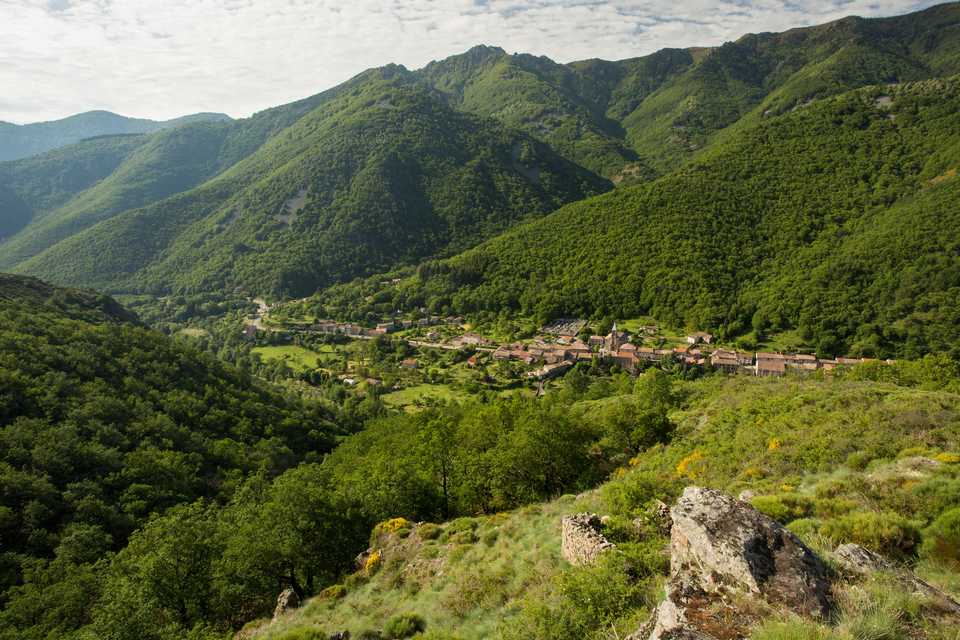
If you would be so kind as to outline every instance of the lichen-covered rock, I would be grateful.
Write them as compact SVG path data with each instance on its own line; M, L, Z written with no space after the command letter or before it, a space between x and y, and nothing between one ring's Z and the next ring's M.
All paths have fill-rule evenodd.
M595 563L600 555L610 550L615 549L615 545L607 540L601 533L601 519L596 514L582 513L562 518L562 544L561 551L564 558L573 565L589 565Z
M286 588L279 594L273 616L274 622L290 611L299 607L300 603L300 599L295 590L291 588Z
M916 576L912 571L900 568L884 557L859 545L850 543L841 545L833 552L840 567L848 572L862 577L881 571L892 573L906 586L915 592L937 603L942 608L956 615L960 615L960 604L950 596Z
M671 510L671 574L665 599L658 607L646 637L650 640L724 640L748 637L751 620L738 612L737 605L745 599L757 599L777 608L813 618L825 618L833 607L828 571L823 562L792 533L748 504L717 491L689 486Z

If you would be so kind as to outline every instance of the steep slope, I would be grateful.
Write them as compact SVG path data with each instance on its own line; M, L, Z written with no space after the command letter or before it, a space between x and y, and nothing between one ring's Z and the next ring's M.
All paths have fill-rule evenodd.
M58 207L75 195L93 186L116 170L130 154L145 142L146 137L137 135L96 137L65 148L22 160L0 163L0 190L6 193L5 200L7 205L0 209L0 239L8 238L33 220Z
M195 114L166 121L157 121L129 118L105 111L91 111L59 120L18 126L8 123L0 123L0 161L13 160L39 154L75 143L87 138L105 135L140 133L147 133L183 124L206 121L226 121L230 119L226 114L203 113Z
M81 555L94 558L124 545L127 536L151 516L175 504L230 496L232 477L261 468L270 475L330 449L337 430L328 411L293 399L210 357L144 326L112 299L94 292L58 289L37 280L0 274L0 476L5 489L0 496L0 527L5 545L0 553L0 584L5 591L73 541Z
M748 35L705 53L697 63L659 88L621 120L629 146L661 173L679 165L694 152L708 144L713 135L748 115L747 122L786 111L809 101L871 84L895 83L960 73L960 52L956 44L960 23L960 4L950 3L905 16L879 19L847 18L817 27L796 29L777 34Z
M206 122L187 118L182 125L163 130L150 136L128 137L131 152L117 156L115 163L94 162L92 145L105 145L120 138L105 138L87 141L35 158L0 165L0 184L4 183L3 167L11 168L6 182L20 194L25 203L37 212L34 223L0 246L0 268L8 268L37 254L60 241L120 212L149 204L189 189L220 173L257 150L268 139L320 104L350 87L350 82L337 88L297 102L263 111L243 120L227 122ZM66 172L82 174L86 165L93 165L102 170L70 191L64 189ZM66 196L53 199L34 187L38 181L42 187L55 189L54 194L74 196L68 202ZM56 183L46 184L49 173ZM63 170L52 160L64 162ZM63 176L53 170L65 172Z
M743 131L686 168L646 185L625 189L565 207L549 217L524 226L449 261L424 265L408 286L381 292L378 302L464 311L512 309L545 318L570 314L628 317L648 313L670 322L713 328L728 336L795 328L828 354L850 349L876 355L911 355L960 346L955 315L960 275L957 271L958 208L956 170L960 162L957 78L862 90L816 102ZM326 297L335 308L346 300L361 309L374 281L329 292Z
M954 519L960 507L958 464L960 398L951 390L933 387L928 390L864 381L870 374L852 373L848 379L775 381L743 377L717 377L673 386L681 404L669 414L677 429L669 443L644 450L597 489L510 511L436 524L416 522L420 514L399 510L370 535L375 559L271 625L266 619L247 627L251 637L275 640L321 637L348 630L354 637L393 626L404 615L419 621L431 637L504 638L515 640L627 637L641 626L660 599L669 564L661 522L655 517L658 501L671 503L687 484L717 488L733 496L750 490L754 506L792 529L823 556L841 543L858 543L916 569L927 580L960 596L950 534L930 524ZM871 637L948 638L948 612L881 577L865 584L843 580L836 583L841 604L833 621L804 621L776 607L758 609L740 623L751 627L756 640L815 638L837 640L861 637L845 630L869 630ZM602 533L618 545L619 553L602 556L593 566L573 566L562 557L561 517L590 511L607 516ZM616 395L574 407L573 415L595 416L635 400L636 396ZM742 638L728 619L719 618L720 638Z
M525 136L450 109L400 67L364 74L363 79L308 114L218 179L188 193L115 218L88 230L17 266L18 271L40 274L58 282L152 290L244 288L261 293L303 295L319 286L468 247L522 220L544 214L560 205L609 188L609 183L555 155L549 148Z
M603 175L611 176L636 159L636 154L624 144L620 123L606 115L612 85L621 85L636 62L609 63L613 70L602 74L596 67L562 65L545 58L523 54L507 55L502 49L480 46L460 55L432 63L417 73L434 87L447 95L451 103L464 111L494 118L512 127L518 128L549 144L570 160ZM660 76L651 73L645 77L651 85L661 81L679 66L689 63L688 56L679 55Z

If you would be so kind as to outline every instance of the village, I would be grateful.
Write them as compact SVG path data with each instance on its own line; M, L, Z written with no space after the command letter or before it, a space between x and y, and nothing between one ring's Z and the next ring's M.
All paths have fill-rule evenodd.
M557 320L544 327L541 334L529 339L500 344L470 330L453 336L439 328L444 327L460 331L464 326L464 318L459 316L425 316L415 320L403 319L387 320L369 328L357 323L320 320L300 327L273 330L339 336L357 340L371 340L383 336L394 335L412 347L451 350L470 350L475 353L467 360L468 366L475 367L484 359L517 362L533 368L525 373L527 378L542 381L561 376L578 363L597 360L633 374L653 365L709 368L727 373L769 377L785 376L789 371L801 372L832 371L838 367L850 366L871 361L867 358L820 358L811 354L735 350L715 345L715 336L705 332L689 333L682 344L649 346L644 343L663 343L657 325L644 325L633 333L618 328L615 322L607 335L589 335L588 321L573 319ZM263 328L261 309L254 322L245 326L244 334L251 339ZM400 366L413 370L417 366L416 358L408 358Z

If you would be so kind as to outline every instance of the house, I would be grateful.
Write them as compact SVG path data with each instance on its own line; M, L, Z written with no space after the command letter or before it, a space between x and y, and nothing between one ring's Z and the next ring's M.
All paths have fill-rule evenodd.
M623 351L621 350L609 356L609 359L614 363L618 365L623 369L630 372L635 372L638 363L638 359L635 350L627 351Z
M257 332L257 325L249 324L244 327L243 332L244 337L248 339L252 339L256 338Z
M492 357L496 360L507 360L511 359L512 351L510 347L506 345L501 345L494 351Z
M710 362L713 367L728 373L736 373L741 366L734 352L719 350L710 355Z
M474 355L469 358L466 360L468 366L472 368L477 366L478 364L478 355Z
M659 357L655 349L648 347L639 347L635 352L636 358L650 362L655 362L659 360Z
M711 334L703 332L696 332L687 336L686 340L688 344L693 345L701 343L708 344L712 344L714 336Z
M588 338L587 344L590 348L596 350L603 347L605 342L604 336L593 335Z
M754 354L746 352L741 352L737 351L739 352L735 352L735 357L741 366L749 366L753 365L754 361Z
M756 375L762 377L777 377L785 375L786 366L785 365L785 360L769 359L759 359L758 357L755 371Z
M413 358L409 358L401 361L400 366L406 369L418 369L418 361Z
M633 344L628 342L620 346L619 351L624 352L637 352L637 347Z
M396 330L396 325L392 322L388 322L384 323L380 323L376 325L375 331L380 334L387 334L392 332Z

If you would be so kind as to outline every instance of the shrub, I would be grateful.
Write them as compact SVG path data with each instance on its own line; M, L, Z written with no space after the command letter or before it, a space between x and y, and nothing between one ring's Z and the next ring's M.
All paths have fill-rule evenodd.
M813 512L814 501L809 497L794 493L785 493L771 496L757 496L750 500L752 505L763 513L783 524L787 524L796 519L808 517Z
M443 531L442 527L436 524L430 523L425 523L418 526L416 530L418 536L423 540L433 540L439 537Z
M426 630L426 622L422 617L416 614L408 613L404 613L393 616L389 619L385 625L383 631L383 637L388 640L398 640L411 637Z
M845 464L849 468L860 471L864 470L873 458L873 454L866 451L855 451L847 456Z
M383 535L387 535L398 532L402 529L409 529L412 525L406 518L399 517L384 521L376 525L373 530L371 536L371 545L374 545Z
M335 584L324 589L319 592L318 597L320 599L327 599L331 600L338 599L345 597L347 593L347 589L345 585L341 584Z
M364 564L364 573L367 575L372 575L379 567L382 561L382 553L379 549L373 551L367 558Z
M812 518L800 518L789 523L787 527L790 531L808 543L817 536L822 525L820 520Z
M934 459L942 463L947 464L955 464L960 463L960 454L951 452L944 452L946 453L941 453L935 456Z
M828 628L811 621L794 620L786 622L770 621L763 624L752 633L751 640L834 640L840 638Z
M924 539L921 551L925 557L960 565L960 508L955 508L941 514L924 532Z
M857 512L824 522L819 532L834 544L850 542L856 543L882 554L893 557L902 557L912 554L921 538L919 530L912 522L894 512Z

